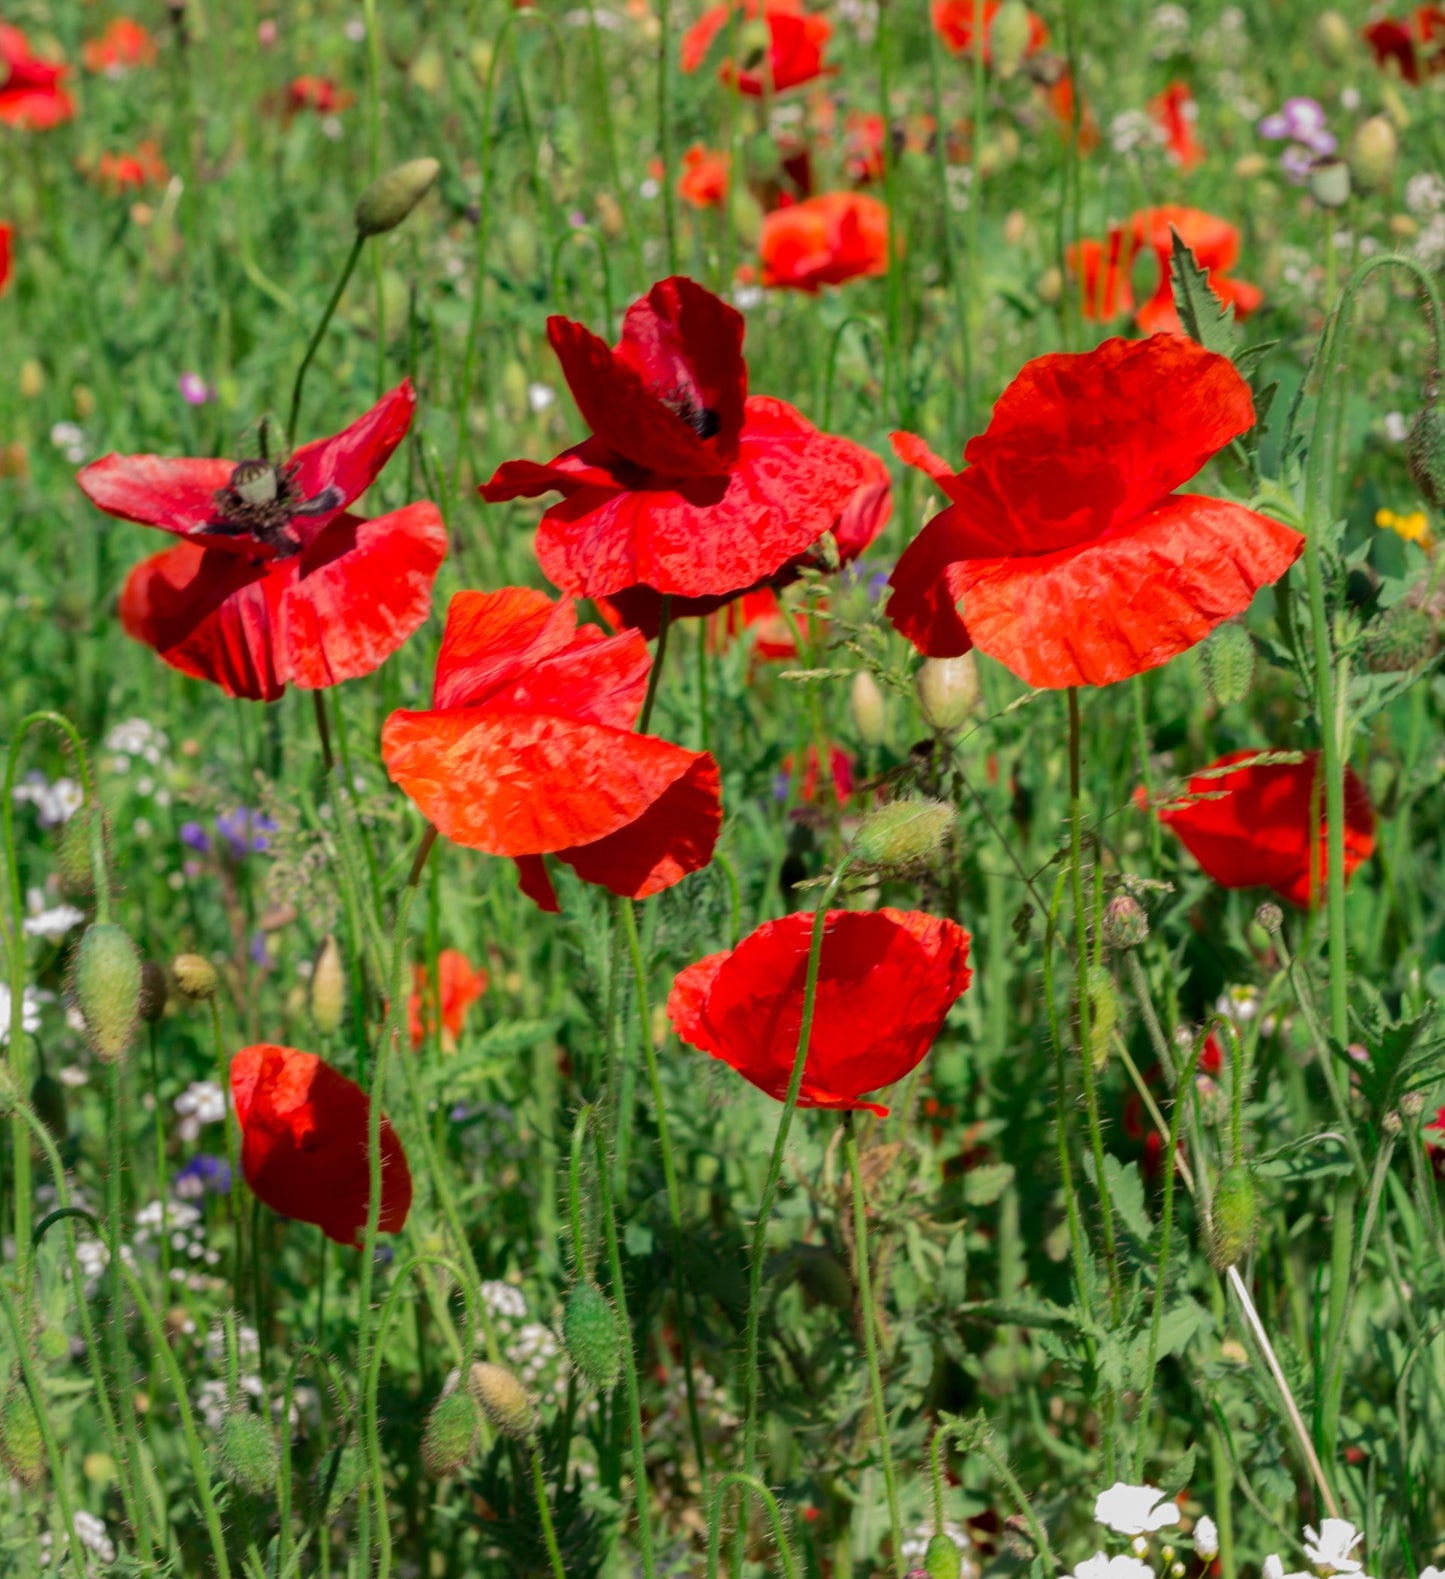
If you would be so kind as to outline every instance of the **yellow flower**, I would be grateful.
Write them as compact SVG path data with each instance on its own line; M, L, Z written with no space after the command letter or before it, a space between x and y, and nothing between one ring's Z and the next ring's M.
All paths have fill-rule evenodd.
M1428 552L1433 546L1426 513L1418 510L1405 515L1399 515L1388 509L1382 508L1376 512L1375 523L1378 528L1393 530L1402 540L1418 544Z

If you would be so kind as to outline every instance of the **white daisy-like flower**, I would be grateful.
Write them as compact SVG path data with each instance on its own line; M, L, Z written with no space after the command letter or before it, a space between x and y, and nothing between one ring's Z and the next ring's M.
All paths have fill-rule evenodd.
M26 1033L33 1034L39 1030L41 1021L39 993L32 987L27 986L22 993L22 1028ZM12 994L8 985L0 982L0 1045L8 1044L11 1028Z
M1144 1535L1179 1522L1180 1512L1175 1502L1164 1500L1163 1492L1151 1486L1134 1486L1117 1481L1110 1489L1099 1494L1094 1507L1094 1520L1123 1535L1130 1536Z
M1309 1525L1304 1530L1306 1556L1314 1567L1328 1570L1337 1575L1350 1575L1363 1573L1363 1563L1351 1555L1363 1539L1363 1535L1350 1521L1334 1518L1322 1519L1318 1533Z
M1206 1515L1198 1519L1194 1528L1194 1546L1196 1555L1206 1562L1213 1560L1218 1554L1220 1547L1218 1528L1213 1520Z
M84 913L74 905L64 904L46 908L41 890L32 888L27 895L28 914L23 923L23 931L28 936L37 936L53 942L61 941L72 929L84 921Z
M1072 1579L1155 1579L1154 1570L1141 1560L1127 1555L1110 1556L1100 1551L1094 1556L1078 1564L1073 1572Z
M1282 1560L1277 1554L1269 1554L1264 1560L1262 1566L1262 1579L1316 1579L1310 1572L1286 1574Z

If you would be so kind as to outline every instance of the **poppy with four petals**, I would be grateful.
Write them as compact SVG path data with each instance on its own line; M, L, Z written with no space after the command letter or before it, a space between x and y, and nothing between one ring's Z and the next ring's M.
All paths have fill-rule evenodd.
M369 521L352 515L347 508L370 487L410 427L416 397L406 381L339 435L305 444L286 462L110 454L82 469L76 481L93 503L112 516L162 529L185 540L179 546L144 561L131 572L119 601L125 630L183 673L218 684L228 695L270 701L290 684L313 690L371 673L427 619L434 580L448 543L437 506L424 500Z
M837 69L824 66L823 55L833 30L826 16L808 13L800 0L744 0L736 15L743 59L741 72L736 72L732 60L724 60L719 70L720 79L746 96L761 97L766 93L779 93L814 80ZM681 68L686 73L696 72L719 36L727 36L734 7L726 3L712 7L684 34L681 44Z
M1107 685L1165 663L1247 608L1258 588L1276 581L1303 551L1302 535L1239 504L1176 491L1215 454L1254 424L1249 387L1229 360L1177 335L1156 335L1141 341L1110 339L1085 354L1049 354L1027 363L994 407L989 428L966 445L967 471L956 474L913 434L893 435L899 457L927 473L950 501L904 552L893 572L887 613L894 626L928 657L957 656L976 645L1036 688Z
M572 599L552 600L532 589L507 588L492 593L460 592L452 598L436 670L431 710L393 712L383 728L381 747L389 774L440 832L457 843L517 861L523 889L546 911L560 908L542 856L550 854L614 893L640 899L670 886L710 861L721 822L720 779L714 758L635 731L652 660L642 636L633 630L608 639L596 626L578 626Z
M889 267L889 210L881 200L859 191L826 192L765 214L758 243L763 285L815 293L824 285L839 285L854 279L886 274Z
M25 130L49 130L71 119L75 112L74 100L62 84L70 69L62 64L41 60L33 56L26 36L16 27L0 22L0 123Z
M922 1061L942 1028L950 1007L969 986L968 933L951 920L885 908L872 912L830 910L822 942L813 1022L798 1106L868 1110L885 1117L889 1109L865 1098L905 1077ZM786 1095L798 1047L813 916L802 911L762 925L730 951L709 955L677 974L667 1004L668 1017L682 1040L731 1066L753 1085L781 1102Z

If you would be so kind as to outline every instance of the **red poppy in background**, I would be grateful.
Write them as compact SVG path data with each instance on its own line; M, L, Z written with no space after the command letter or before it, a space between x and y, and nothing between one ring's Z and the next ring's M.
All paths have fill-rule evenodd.
M157 52L155 41L147 29L135 19L118 16L110 22L99 37L86 41L82 47L82 61L87 71L119 77L135 68L154 64Z
M947 48L954 53L972 53L977 6L975 0L933 0L932 15L934 28ZM1025 57L1033 55L1048 43L1048 30L1042 19L1030 11L1028 15L1029 28ZM989 35L995 17L1000 8L1001 0L983 0L984 60L991 63L992 58Z
M885 203L864 193L851 192L827 192L764 215L759 245L763 285L815 292L823 285L838 285L856 278L885 274L889 266L889 214Z
M443 1045L454 1045L463 1030L467 1009L487 991L490 977L485 969L474 969L463 953L453 947L440 950L437 962L436 1000L439 1008ZM413 969L413 990L408 1001L408 1024L413 1048L420 1048L434 1024L433 986L426 965L418 964Z
M836 805L843 806L852 796L856 787L855 762L848 752L835 744L827 748L827 782ZM800 800L806 804L816 804L819 799L819 789L822 776L820 769L820 754L816 744L810 744L804 756L804 767L798 792ZM790 754L783 758L782 775L784 782L791 780L794 770L794 756ZM785 784L779 798L785 798L786 790Z
M74 100L61 84L70 69L62 64L39 60L31 55L28 40L18 28L0 22L0 90L0 123L27 130L48 130L71 119L75 112Z
M969 985L968 934L954 922L914 912L883 909L872 912L830 910L825 924L810 1041L798 1106L869 1110L886 1117L888 1109L863 1098L902 1079L922 1061L941 1029L950 1007ZM778 1101L785 1098L797 1052L813 916L802 912L763 924L729 952L713 954L684 969L674 980L666 1011L681 1040L732 1066L748 1081Z
M1323 781L1317 782L1319 753L1307 752L1302 762L1256 763L1227 771L1233 763L1250 763L1260 752L1242 751L1226 755L1190 780L1185 804L1160 811L1160 822L1170 827L1211 878L1226 888L1269 887L1291 904L1304 909L1312 905L1312 859L1322 887L1327 873L1327 846ZM1346 769L1344 861L1346 879L1373 853L1376 822L1366 789L1354 771ZM1312 841L1311 821L1317 830Z
M291 116L308 111L324 116L338 113L354 103L354 94L341 89L335 81L325 76L306 74L293 78L286 89L286 107Z
M1198 104L1187 84L1176 80L1151 100L1148 107L1150 116L1163 133L1167 150L1172 161L1182 170L1189 171L1204 161L1205 151L1197 136Z
M547 330L576 403L593 436L544 465L524 460L506 462L479 491L490 503L560 491L564 500L544 513L536 535L537 558L547 577L567 594L609 600L626 623L641 623L664 593L675 598L676 613L701 613L768 580L838 526L861 488L876 483L877 458L849 441L822 434L791 406L779 400L748 396L742 316L689 278L675 277L660 282L626 313L621 341L613 349L579 323L553 316Z
M744 0L737 14L743 57L741 72L735 73L732 60L723 61L719 74L724 83L736 83L739 93L760 98L765 91L782 92L837 70L823 64L823 54L833 31L827 17L806 12L800 0ZM724 4L710 8L681 38L681 68L687 74L701 67L716 38L727 33L732 6ZM759 21L766 32L766 44L756 32Z
M595 626L578 627L572 599L553 601L534 589L508 588L492 593L460 592L451 601L435 676L432 710L394 712L382 730L382 754L390 775L441 833L458 843L517 861L523 889L546 911L559 908L542 856L550 853L573 867L583 879L640 900L709 863L721 822L720 779L714 758L632 730L645 696L651 658L637 631L608 638Z
M368 1148L369 1101L359 1086L314 1054L278 1045L262 1044L244 1048L233 1057L229 1071L232 1098L242 1139L241 1168L252 1193L278 1214L316 1225L336 1244L359 1246L371 1196ZM412 1201L412 1182L404 1150L385 1116L380 1125L382 1195L378 1226L382 1232L397 1233L404 1227Z
M1437 5L1418 6L1410 22L1389 18L1380 19L1363 28L1362 33L1380 67L1385 68L1393 63L1404 81L1417 85L1427 76L1445 69L1445 10Z
M966 445L967 470L957 475L912 434L893 436L900 458L926 472L951 502L904 551L890 579L889 619L926 656L957 656L975 644L1037 688L1111 684L1168 661L1248 606L1258 588L1278 579L1303 550L1304 538L1277 522L1230 502L1175 492L1255 420L1250 390L1228 359L1171 334L1141 340L1109 339L1088 353L1046 355L1027 363L995 405L989 428Z
M155 140L145 140L131 152L103 151L90 173L90 178L105 191L116 194L163 185L169 178L169 171Z
M436 506L424 500L370 521L349 514L346 507L366 492L408 430L416 406L411 384L405 381L344 432L300 447L288 462L108 455L81 470L76 481L94 504L112 516L160 528L186 539L180 546L145 560L131 572L120 599L124 629L183 673L211 681L233 696L274 701L289 683L312 690L372 672L405 642L429 614L433 581L446 551L447 537Z
M728 197L730 160L728 154L711 150L699 143L687 149L682 158L683 169L678 182L678 190L683 199L696 208L702 209L721 206Z
M8 288L12 265L13 227L8 224L0 223L0 295Z

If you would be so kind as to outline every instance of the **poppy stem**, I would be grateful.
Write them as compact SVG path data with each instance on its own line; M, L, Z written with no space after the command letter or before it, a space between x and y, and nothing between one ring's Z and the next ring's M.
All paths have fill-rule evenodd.
M227 1192L227 1215L232 1238L232 1279L233 1295L238 1296L241 1280L241 1233L236 1201L240 1184L233 1127L233 1105L230 1094L229 1066L226 1054L218 1001L214 993L209 1001L212 1035L216 1059L217 1077L223 1101L223 1126L230 1186Z
M313 706L325 774L329 777L334 769L334 761L329 722L326 710L323 690L318 688L312 691Z
M534 1438L529 1445L528 1451L532 1479L544 1541L548 1552L554 1579L567 1579L548 1498L547 1488L540 1451Z
M732 1472L720 1480L715 1492L713 1515L709 1522L709 1542L706 1574L708 1579L717 1579L721 1538L721 1511L724 1492L735 1485L752 1492L762 1502L772 1528L775 1543L782 1563L784 1579L796 1579L797 1568L776 1498L768 1487L754 1477Z
M641 713L636 727L638 733L646 733L651 719L666 652L671 621L672 594L663 594L661 598L656 650Z
M287 443L295 448L304 384L314 356L335 312L336 308L356 266L367 238L358 231L340 276L304 352L293 387L286 429Z
M663 218L669 274L675 275L679 269L675 181L675 160L670 109L670 79L671 49L670 0L658 0L657 108L662 175Z

